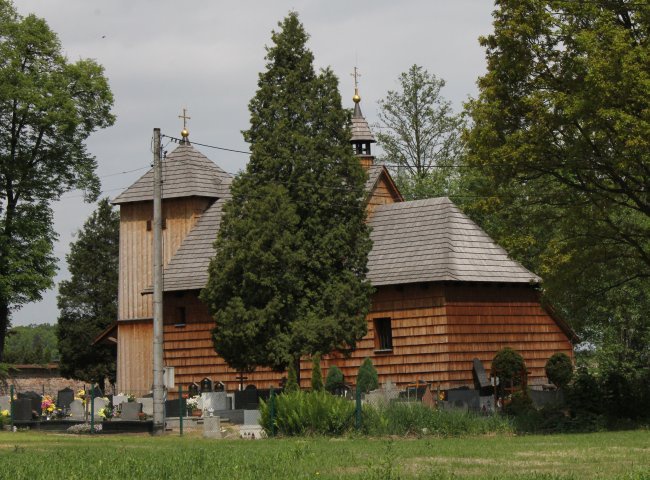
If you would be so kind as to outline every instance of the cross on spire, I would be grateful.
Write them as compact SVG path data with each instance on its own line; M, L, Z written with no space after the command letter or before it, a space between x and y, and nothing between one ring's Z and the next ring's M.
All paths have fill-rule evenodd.
M187 130L187 126L186 121L192 118L188 116L187 115L187 108L185 107L181 110L183 111L182 115L179 115L178 118L182 118L183 120L183 129L181 132L182 137L185 139L189 136L189 131Z
M362 76L357 66L354 66L354 70L353 71L350 75L354 78L354 82L355 92L358 88L358 78Z

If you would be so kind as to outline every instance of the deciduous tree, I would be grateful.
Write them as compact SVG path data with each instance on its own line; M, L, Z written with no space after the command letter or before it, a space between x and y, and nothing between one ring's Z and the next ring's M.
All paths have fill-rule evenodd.
M114 118L110 113L113 98L101 66L92 60L82 59L72 63L62 54L60 42L44 20L32 15L21 17L8 0L0 0L0 361L2 361L6 333L10 323L11 312L24 304L40 299L43 291L51 286L56 269L56 258L51 254L56 235L52 228L52 215L50 204L65 192L75 188L84 189L90 198L97 197L100 182L94 173L96 165L94 157L87 152L84 141L94 130L112 125Z
M428 72L422 66L414 65L399 76L400 89L396 91L390 90L385 98L379 102L377 139L384 153L378 160L395 165L395 179L403 195L408 199L428 198L435 196L448 195L453 192L458 170L454 168L462 152L462 144L460 140L461 120L459 116L454 114L450 103L443 98L441 91L445 84L443 80Z
M306 46L308 36L295 13L291 13L279 24L280 30L272 34L273 45L267 49L267 69L259 75L258 91L250 103L251 128L243 133L251 148L251 158L246 170L232 182L232 199L225 207L218 238L215 244L216 254L209 267L209 281L201 296L216 319L214 334L215 349L231 367L243 371L260 365L283 371L292 362L299 376L299 358L317 353L351 349L366 332L366 318L371 287L365 276L370 243L363 202L365 173L350 149L350 114L342 108L337 79L328 68L316 74L313 67L313 55Z

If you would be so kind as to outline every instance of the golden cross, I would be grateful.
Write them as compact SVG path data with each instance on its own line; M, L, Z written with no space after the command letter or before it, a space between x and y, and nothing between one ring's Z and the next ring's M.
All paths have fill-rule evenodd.
M356 90L358 87L358 78L362 76L361 75L358 69L355 65L353 73L349 74L354 78L354 84Z
M192 118L186 115L186 108L183 108L183 114L177 117L183 119L183 128L185 131L186 127L186 120L188 120Z

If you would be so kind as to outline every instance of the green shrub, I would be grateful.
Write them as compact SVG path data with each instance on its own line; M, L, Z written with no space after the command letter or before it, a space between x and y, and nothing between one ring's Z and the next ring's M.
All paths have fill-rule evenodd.
M492 362L492 368L496 373L500 380L500 387L502 388L510 385L511 382L514 385L519 385L521 382L521 375L526 367L522 356L510 347L505 347L496 354Z
M356 388L366 393L379 387L378 374L370 358L366 358L359 368L358 372Z
M570 382L573 376L573 365L569 356L564 353L558 352L551 356L548 360L545 366L545 371L549 381L559 388L565 388Z
M274 416L275 434L288 436L303 435L340 435L354 428L354 420L355 406L353 402L337 396L322 391L312 392L295 391L282 394L275 397ZM260 399L261 424L268 434L271 430L270 404Z
M497 415L485 416L463 411L433 409L420 403L406 402L393 402L385 405L374 406L366 404L363 408L362 424L363 432L370 435L426 435L449 436L474 435L494 433L512 432L512 424L509 418Z
M320 354L315 354L312 359L312 368L311 383L312 391L322 391L324 387L323 382L321 369L320 364L321 359Z
M326 377L325 388L328 392L333 393L336 389L341 387L344 383L344 376L342 372L336 365L329 366L328 372Z
M299 391L300 388L297 382L297 377L295 367L293 363L291 363L288 368L287 382L284 387L284 392L292 392Z
M528 413L532 410L535 410L532 400L528 392L524 391L518 391L513 393L509 404L504 407L505 414L516 416Z

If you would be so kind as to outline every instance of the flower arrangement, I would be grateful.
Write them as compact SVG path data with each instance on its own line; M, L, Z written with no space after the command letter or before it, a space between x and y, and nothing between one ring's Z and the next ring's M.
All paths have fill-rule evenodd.
M80 400L84 406L85 404L86 406L86 397L87 397L86 393L84 389L79 389L81 390L78 390L74 398L76 400Z
M198 409L199 407L200 396L196 395L187 399L186 404L187 408L190 410Z
M120 392L118 395L127 397L127 401L130 402L134 402L136 399L135 395L127 393Z
M56 407L54 402L50 395L43 395L41 405L42 415L49 417L55 413Z
M114 415L113 408L109 406L105 406L99 410L98 415L102 418L106 420L110 420Z
M10 414L9 410L5 409L5 410L0 411L0 416L5 417L9 417L10 415Z

